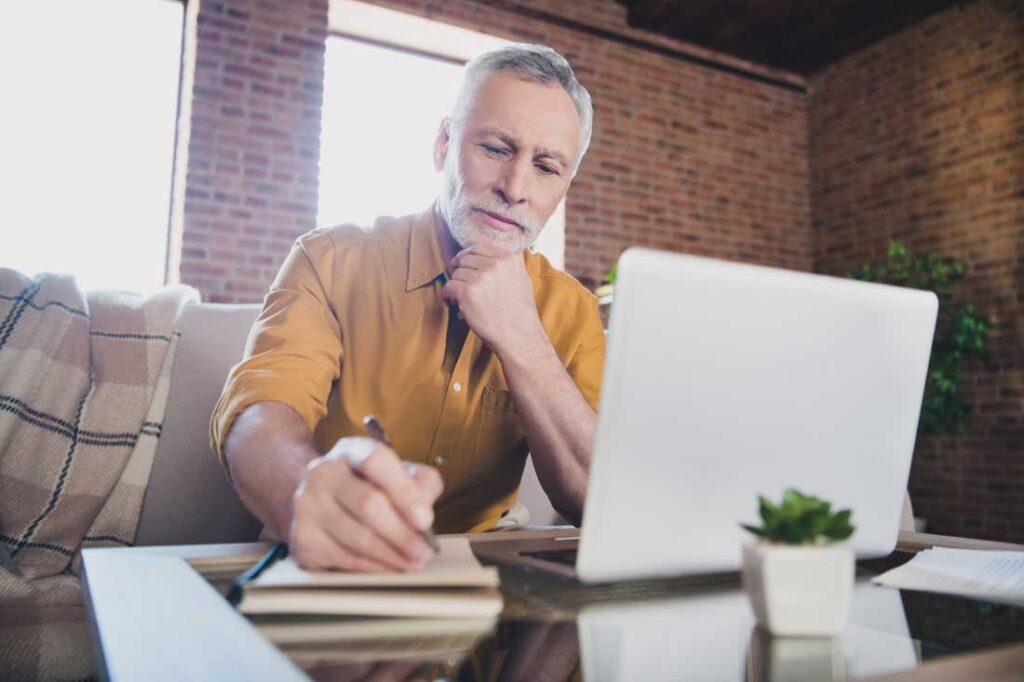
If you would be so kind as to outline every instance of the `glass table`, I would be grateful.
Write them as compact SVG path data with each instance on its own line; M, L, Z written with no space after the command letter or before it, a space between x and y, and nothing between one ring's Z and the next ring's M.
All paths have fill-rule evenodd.
M327 618L243 618L221 598L231 580L260 556L267 545L253 544L85 550L85 607L0 608L0 679L77 679L107 676L117 679L232 679L417 680L855 680L881 676L891 679L980 679L981 673L1003 675L998 679L1024 679L1024 608L938 594L903 591L873 585L869 578L912 557L902 550L883 560L859 563L848 626L836 639L775 638L757 628L737 575L702 580L684 579L585 587L571 580L518 567L502 567L503 612L497 621ZM920 549L912 534L901 534L902 549Z
M874 585L869 578L913 556L899 551L884 561L860 562L847 627L840 638L779 638L757 628L746 596L736 575L700 581L689 579L592 587L520 567L501 567L505 604L501 617L495 622L316 618L254 618L250 621L313 679L334 680L390 679L407 680L748 680L853 680L914 669L924 662L1024 641L1024 608L944 595L896 590Z

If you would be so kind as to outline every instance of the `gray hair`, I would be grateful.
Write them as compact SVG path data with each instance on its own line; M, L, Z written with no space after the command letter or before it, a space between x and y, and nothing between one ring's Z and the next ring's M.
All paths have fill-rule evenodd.
M580 125L580 145L573 170L575 174L590 143L592 133L593 111L590 94L577 79L571 67L565 58L549 47L536 44L516 43L482 54L466 64L463 81L453 112L453 121L458 127L471 104L479 87L488 76L497 72L512 72L534 82L545 84L558 83L570 97L576 109Z

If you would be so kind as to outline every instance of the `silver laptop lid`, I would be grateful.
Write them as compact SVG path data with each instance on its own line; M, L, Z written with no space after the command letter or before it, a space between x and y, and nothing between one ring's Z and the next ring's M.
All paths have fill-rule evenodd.
M592 582L737 569L741 543L750 539L738 523L758 521L756 495L779 498L790 486L852 509L857 530L851 541L859 557L886 555L894 548L910 466L938 304L933 293L644 249L630 249L620 258L596 438L576 569L581 580Z

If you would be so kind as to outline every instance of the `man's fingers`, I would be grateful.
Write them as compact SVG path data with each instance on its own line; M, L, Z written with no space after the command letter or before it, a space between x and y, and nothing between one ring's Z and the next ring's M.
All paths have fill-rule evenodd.
M404 553L378 534L370 523L360 520L347 510L343 501L362 498L390 513L392 523L404 525L382 493L359 477L346 462L322 459L322 463L312 468L294 504L294 517L290 540L307 546L310 537L324 535L334 544L355 556L365 557L391 570L404 570L423 561L419 557ZM306 553L324 549L320 546L306 549ZM412 530L408 530L409 535L416 535ZM372 495L366 494L367 489Z
M404 463L407 474L414 478L421 489L427 493L432 502L439 498L444 488L443 479L438 470L430 466L409 462Z
M355 554L340 544L322 528L307 524L304 529L294 533L289 543L289 552L293 559L302 567L311 570L323 570L338 569L354 571L388 571L393 570L390 566L370 558Z
M492 264L495 259L490 257L486 257L473 253L464 253L457 261L453 260L451 267L452 271L462 268L473 270L483 270Z
M450 269L453 270L464 265L477 268L496 258L501 258L510 255L509 252L497 247L491 247L487 245L479 245L466 248L457 253L450 262Z
M472 247L468 247L460 251L453 257L449 263L449 268L453 270L459 267L459 264L464 256L470 252Z
M343 460L348 463L352 471L365 478L385 491L397 508L408 507L424 501L429 508L433 501L429 496L418 495L418 489L410 474L403 467L404 463L391 448L366 437L347 437L339 440L323 459L332 460ZM411 512L419 515L424 522L433 522L418 512ZM416 525L417 519L409 519Z
M450 302L458 306L467 286L465 282L450 279L443 287L443 295L446 301Z
M408 476L402 462L391 449L379 449L363 462L359 470L364 477L381 489L395 506L415 528L422 530L429 529L433 522L432 501L420 489L413 478Z
M351 504L345 504L340 500L332 522L327 527L332 537L352 553L387 565L393 570L406 570L420 567L433 555L426 544L393 509L381 492L374 490L370 484L360 481L362 491L346 494L346 500L351 500ZM368 511L372 516L363 516L349 507Z
M332 561L348 561L343 566L356 571L354 558L363 557L388 570L405 570L421 567L433 554L419 531L422 526L409 516L416 514L428 528L433 521L432 506L434 499L405 468L391 449L365 438L341 439L328 454L311 462L305 479L296 494L293 527L290 540L307 538L314 530L323 533L348 554ZM323 546L305 552L323 551Z
M481 274L479 270L470 269L464 266L461 266L453 272L449 281L458 281L467 283L471 283L477 280Z

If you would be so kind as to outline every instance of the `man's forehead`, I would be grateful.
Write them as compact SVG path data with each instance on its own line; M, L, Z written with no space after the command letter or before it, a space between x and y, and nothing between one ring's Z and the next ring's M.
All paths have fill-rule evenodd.
M568 94L558 83L542 84L508 72L490 74L478 88L467 115L467 133L476 134L499 130L514 138L526 147L538 147L560 152L569 158L574 158L579 145L580 125L576 108Z

